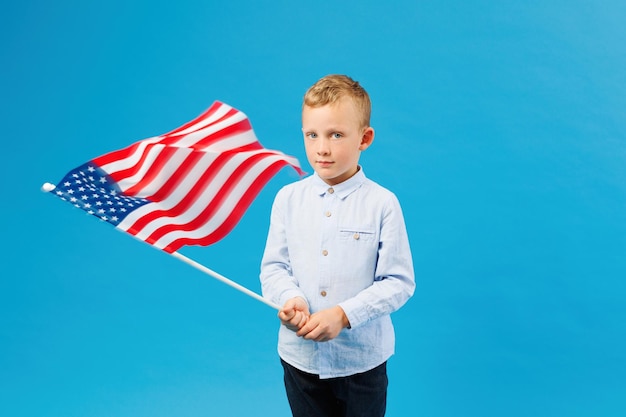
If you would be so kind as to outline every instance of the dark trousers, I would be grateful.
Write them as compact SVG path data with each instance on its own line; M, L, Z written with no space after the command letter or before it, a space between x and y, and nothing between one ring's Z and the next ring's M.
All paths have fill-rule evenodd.
M303 372L281 360L284 370L284 379L287 396L294 417L383 417L385 413L388 381L386 367L386 362L369 371L345 377L321 379L316 375Z

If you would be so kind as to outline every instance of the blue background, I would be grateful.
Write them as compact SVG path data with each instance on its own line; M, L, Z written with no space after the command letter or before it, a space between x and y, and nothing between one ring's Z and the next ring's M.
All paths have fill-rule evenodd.
M57 182L67 171L97 156L172 129L200 114L216 99L246 112L263 146L297 156L308 172L300 131L300 100L307 87L327 73L345 73L360 81L372 96L376 140L360 159L368 176L394 191L402 203L411 240L418 286L415 297L395 315L398 353L390 361L389 416L597 416L626 416L626 3L617 0L477 1L184 1L23 1L4 4L0 20L2 155L0 322L0 414L7 416L289 416L275 344L278 324L274 310L38 190L44 181ZM258 292L258 272L273 194L298 176L286 168L270 181L230 236L210 247L185 247L180 252Z

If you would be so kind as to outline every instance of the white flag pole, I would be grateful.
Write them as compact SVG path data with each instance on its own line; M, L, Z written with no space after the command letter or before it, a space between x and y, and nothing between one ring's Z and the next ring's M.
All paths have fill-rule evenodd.
M258 294L210 269L187 257L177 252L170 253L170 255L216 279L265 304L277 310L281 310L281 307L274 303L264 298ZM41 189L45 192L51 192L57 187L50 183L44 183Z
M258 294L225 277L218 273L181 254L178 252L174 252L170 254L180 260L203 272L224 283L230 286L251 297L256 299L277 310L281 310L281 307L274 303L264 298Z

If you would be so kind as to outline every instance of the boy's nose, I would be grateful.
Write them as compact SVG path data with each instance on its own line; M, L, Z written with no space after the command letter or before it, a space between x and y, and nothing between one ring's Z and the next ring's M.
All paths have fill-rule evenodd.
M318 141L317 153L320 155L326 155L330 153L329 141L325 139L322 139Z

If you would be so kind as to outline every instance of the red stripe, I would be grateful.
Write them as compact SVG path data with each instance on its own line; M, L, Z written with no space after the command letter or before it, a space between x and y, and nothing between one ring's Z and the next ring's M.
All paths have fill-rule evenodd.
M171 253L186 245L199 245L203 246L210 245L220 240L228 234L237 224L241 219L250 205L268 181L283 167L290 164L282 160L274 163L264 170L254 181L242 196L233 210L223 223L210 234L201 238L179 238L171 243L163 249L166 253Z
M216 100L206 111L191 121L161 136L167 136L174 135L181 131L185 130L211 116L221 108L224 104Z
M132 155L136 150L139 146L141 142L136 142L126 148L114 151L104 155L97 157L92 161L100 167L102 167L113 162L124 159Z
M181 133L185 130L193 126L202 122L205 118L200 117L196 119L195 123L188 123L187 126L180 128L173 132L163 135L165 140L170 141L167 143L172 143L171 138L176 140L187 135L191 133L196 132L209 126L212 126L216 124L226 120L241 112L231 107L224 115L217 119L201 127L199 125L189 132Z
M166 225L154 231L146 240L148 243L153 244L166 234L175 231L189 231L197 229L204 225L219 209L235 187L245 175L258 161L263 159L269 155L275 155L270 152L254 155L241 163L216 194L206 207L196 218L185 224L181 225L172 224ZM168 212L168 216L172 216L171 212ZM193 196L195 201L196 195Z
M186 195L176 206L168 210L155 210L138 219L127 231L133 235L137 234L151 222L161 217L175 217L186 211L196 200L198 196L202 193L224 166L235 154L231 153L227 153L219 154ZM183 176L179 176L178 182L182 181Z
M162 201L169 197L195 166L206 154L202 152L192 152L170 177L160 188L153 196L144 197L150 200L156 202ZM237 148L225 153L229 154L257 150L256 144L252 144ZM202 178L200 176L199 182Z
M136 195L147 185L151 183L153 179L157 177L165 165L178 150L175 148L167 147L161 150L161 151L155 160L150 166L142 178L134 185L124 191L125 194L132 196ZM114 178L114 173L110 175ZM137 166L137 168L141 168L141 166Z
M192 152L185 159L176 169L167 180L163 182L155 193L145 198L154 202L159 202L164 200L171 195L185 178L186 178L189 173L203 157L202 153Z
M118 183L127 178L131 177L137 173L143 167L151 149L160 144L158 143L153 143L146 146L142 152L140 159L131 167L118 171L113 172L109 172L110 177L114 179ZM156 164L159 160L158 155L153 164ZM158 170L159 169L162 168L162 165L157 165ZM163 163L162 159L160 162Z
M200 149L205 148L214 143L234 135L244 133L253 130L247 118L215 132L209 134L194 144L186 145L186 147L190 147L196 149ZM181 140L191 133L188 133L178 135L168 136L159 142L168 145L176 145ZM261 148L260 143L257 147Z
M249 131L252 131L252 127L248 119L244 119L223 129L210 135L193 145L193 148L198 149L202 149L207 147L213 143L220 139L225 139L232 136L245 133ZM255 137L256 149L262 148L262 147Z

